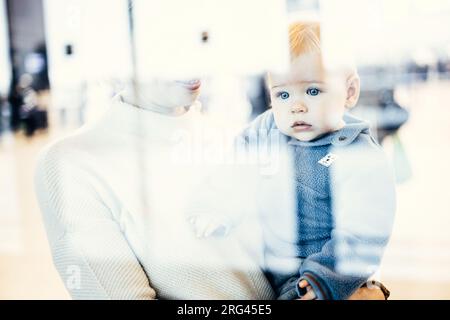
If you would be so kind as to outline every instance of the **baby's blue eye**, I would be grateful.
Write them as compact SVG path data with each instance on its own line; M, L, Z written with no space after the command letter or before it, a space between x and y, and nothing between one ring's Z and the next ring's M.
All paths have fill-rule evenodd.
M278 97L279 97L284 100L288 99L290 96L288 92L283 91L283 92L278 93Z
M321 92L321 90L317 88L308 88L306 92L308 95L312 96L316 96L320 94Z

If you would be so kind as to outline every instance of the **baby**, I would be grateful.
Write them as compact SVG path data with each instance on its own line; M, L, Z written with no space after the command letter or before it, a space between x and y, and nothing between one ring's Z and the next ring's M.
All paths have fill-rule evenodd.
M258 137L257 148L261 148L261 134L279 135L279 139L269 141L271 153L286 149L292 166L290 173L292 177L295 219L282 219L287 215L279 212L280 205L265 200L262 210L265 250L265 269L280 299L346 299L376 271L391 232L395 207L395 196L394 181L382 151L370 134L368 124L346 113L347 110L355 106L359 98L360 82L356 69L349 64L330 69L325 66L320 37L320 24L312 22L296 22L291 25L289 32L291 60L290 71L286 74L268 73L267 81L272 103L272 109L258 117L244 132L242 139L251 149L256 146L251 137ZM290 192L276 178L270 177L264 184L273 184L268 188L271 199L281 199L282 195L277 196L273 183L283 192ZM261 193L262 199L270 197ZM285 149L277 149L277 144Z
M277 153L278 157L268 157L279 160L279 170L263 174L257 191L264 246L264 258L263 267L279 299L328 300L346 299L369 279L377 269L391 233L395 208L395 195L394 180L384 153L370 134L368 124L345 112L356 105L360 91L360 81L354 66L344 65L330 69L324 62L320 34L320 24L313 22L295 22L289 28L291 63L287 74L268 73L267 83L271 98L272 108L254 120L238 139L239 145L249 151ZM214 234L214 230L224 230L229 233L234 220L232 213L219 229L220 217L211 225L212 220L191 218L191 222L197 227L209 225L206 235ZM229 203L233 197L232 192L222 193Z

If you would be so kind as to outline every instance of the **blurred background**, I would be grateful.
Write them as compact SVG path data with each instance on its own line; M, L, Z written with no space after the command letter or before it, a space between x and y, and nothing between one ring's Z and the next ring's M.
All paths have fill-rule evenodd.
M53 266L43 224L33 188L33 176L36 157L43 146L72 132L100 115L107 107L109 99L120 89L120 84L132 81L145 67L145 38L151 36L155 26L148 21L143 3L121 0L0 0L0 299L70 299ZM391 158L396 171L398 198L398 209L393 236L384 259L380 276L382 281L391 291L393 299L450 299L450 187L450 169L444 165L450 152L448 138L450 134L450 76L450 0L345 0L341 1L311 0L280 0L280 6L287 14L320 15L329 30L339 28L342 34L351 34L356 61L362 81L362 96L355 113L371 122L373 133ZM218 96L241 90L234 96L249 109L227 109L227 113L245 123L269 107L262 77L249 69L237 85L232 81L212 81L201 95L205 110L221 111ZM249 24L258 27L264 35L265 26L247 13ZM255 10L262 13L263 2L252 1ZM146 2L156 6L159 1L153 0ZM267 40L266 50L274 44Z

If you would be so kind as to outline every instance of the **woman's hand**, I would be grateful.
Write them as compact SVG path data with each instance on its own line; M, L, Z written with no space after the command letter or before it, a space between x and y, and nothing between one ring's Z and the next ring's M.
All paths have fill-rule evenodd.
M362 287L357 290L354 294L350 296L348 300L386 300L385 296L382 290L377 286L371 286L370 288L366 286L367 287ZM314 300L316 297L315 292L306 280L302 280L299 284L299 286L302 290L306 288L307 292L300 300Z
M308 292L306 294L302 296L299 300L314 300L316 299L316 295L313 289L310 285L307 280L301 280L299 284L300 289L304 289Z
M375 286L374 286L370 288L368 287L363 287L359 288L356 292L351 295L348 300L386 300L383 292L379 287Z

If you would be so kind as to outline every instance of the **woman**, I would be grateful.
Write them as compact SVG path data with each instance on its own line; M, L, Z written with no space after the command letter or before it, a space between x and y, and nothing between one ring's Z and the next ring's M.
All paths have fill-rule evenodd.
M199 114L197 99L201 84L200 80L184 81L155 80L148 88L145 96L125 93L116 97L110 108L99 121L48 147L41 154L36 173L36 188L45 223L55 265L73 299L273 299L275 294L252 256L252 249L244 245L253 242L231 237L206 241L196 238L184 216L183 209L202 166L180 165L176 158L185 156L174 153L181 132L189 134L195 130ZM360 289L358 298L382 298L381 290Z

